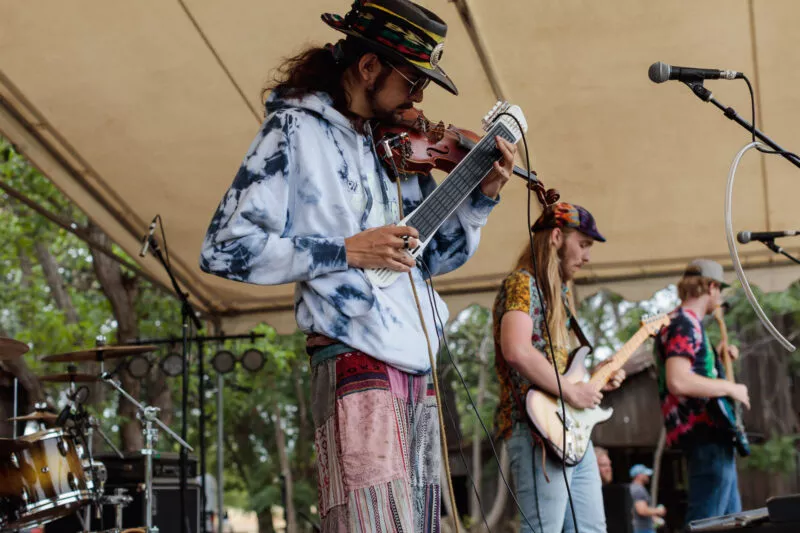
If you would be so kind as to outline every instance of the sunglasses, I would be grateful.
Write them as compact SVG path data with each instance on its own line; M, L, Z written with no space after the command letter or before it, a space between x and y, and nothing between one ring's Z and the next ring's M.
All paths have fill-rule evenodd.
M385 63L387 64L405 80L409 83L410 87L409 92L409 96L412 96L418 92L424 90L428 86L431 81L429 77L425 76L419 76L416 80L412 80L404 74L392 64L388 62Z

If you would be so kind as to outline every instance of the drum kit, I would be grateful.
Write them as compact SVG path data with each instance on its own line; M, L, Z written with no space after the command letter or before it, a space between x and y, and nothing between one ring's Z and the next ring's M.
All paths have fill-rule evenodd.
M84 531L89 532L92 507L99 518L103 506L113 506L115 510L115 527L102 533L158 533L158 528L153 526L153 488L152 461L159 428L166 432L182 446L193 449L157 418L158 408L141 404L128 394L104 367L104 361L152 351L156 346L101 346L92 349L47 356L42 361L67 363L98 362L101 372L98 376L79 373L74 365L65 373L40 376L41 382L66 384L68 404L59 414L48 413L46 404L37 404L33 413L19 416L17 412L17 395L15 382L14 415L8 420L14 424L14 439L0 439L0 531L27 531L76 512ZM114 494L105 494L106 469L102 462L93 460L92 443L95 431L122 458L121 453L101 430L96 418L90 415L83 406L89 392L87 388L76 384L103 382L115 389L137 407L137 416L142 423L144 438L145 477L143 489L145 503L144 528L122 529L122 509L134 499L122 489L117 489ZM12 339L0 337L0 361L20 357L28 351L28 345ZM21 422L36 422L41 430L17 438L16 425Z

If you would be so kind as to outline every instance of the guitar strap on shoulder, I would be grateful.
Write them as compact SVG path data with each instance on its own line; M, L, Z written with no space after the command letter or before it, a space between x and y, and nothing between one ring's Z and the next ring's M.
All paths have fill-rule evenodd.
M581 346L585 346L589 348L591 353L594 349L592 345L588 340L581 328L578 321L577 317L572 316L570 322L570 326L573 332L576 336Z

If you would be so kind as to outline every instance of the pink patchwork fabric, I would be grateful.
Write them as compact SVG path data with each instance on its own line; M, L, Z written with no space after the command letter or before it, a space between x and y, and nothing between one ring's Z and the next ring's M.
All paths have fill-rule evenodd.
M315 415L315 447L317 452L319 501L323 532L389 532L419 533L438 532L440 521L440 496L439 473L441 466L440 439L437 414L430 376L415 376L404 373L358 351L341 354L318 364L313 370L312 389L320 397L335 398L333 409L320 409Z

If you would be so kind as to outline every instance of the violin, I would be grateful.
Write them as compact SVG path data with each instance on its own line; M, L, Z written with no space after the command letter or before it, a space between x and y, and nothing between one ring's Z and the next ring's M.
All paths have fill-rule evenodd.
M388 145L391 151L391 157L383 155L385 164L392 166L402 176L420 173L428 173L435 169L450 173L482 137L474 132L451 125L445 127L442 120L435 124L425 117L423 111L412 107L402 113L394 123L380 123L376 129L375 138ZM557 202L561 195L554 189L546 189L534 170L530 173L515 164L513 174L525 180L529 189L535 192L542 208Z

